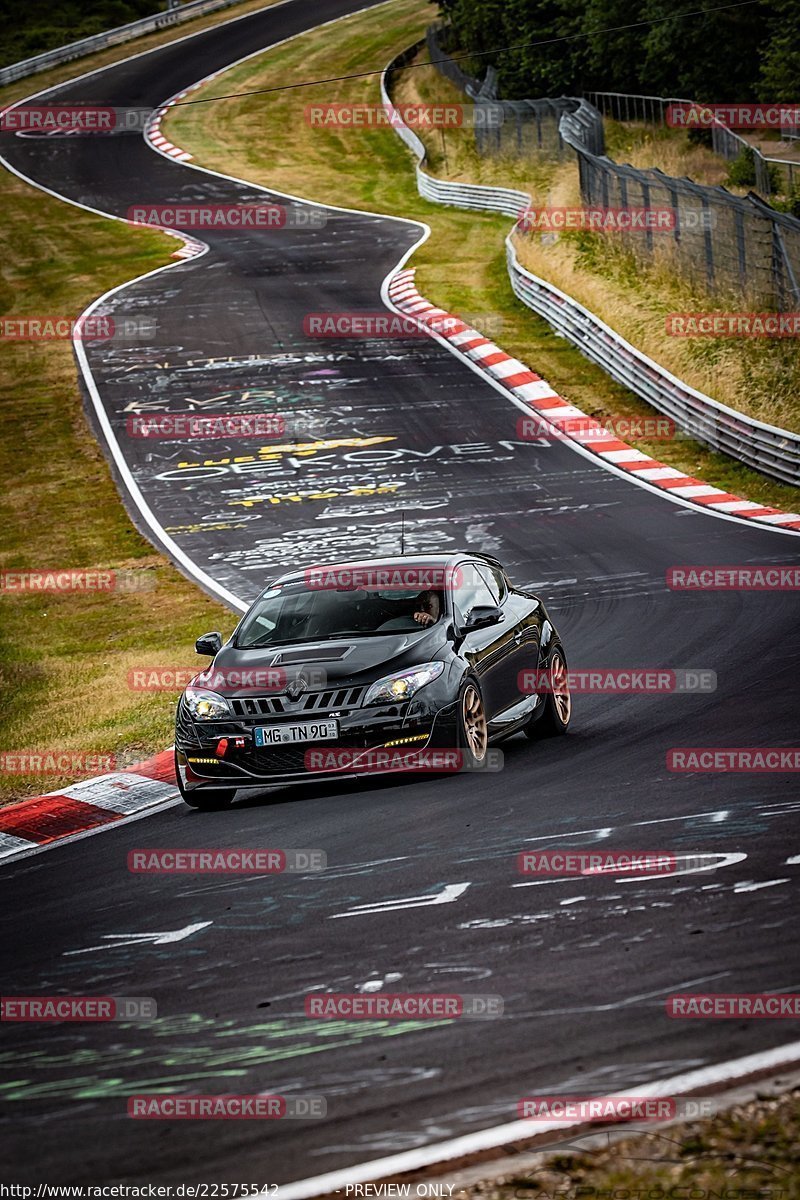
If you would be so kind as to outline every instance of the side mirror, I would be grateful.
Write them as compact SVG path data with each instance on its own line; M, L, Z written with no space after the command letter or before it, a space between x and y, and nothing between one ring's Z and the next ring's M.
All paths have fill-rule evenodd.
M473 630L498 624L502 619L502 612L500 608L496 606L476 606L470 610L463 627L463 632L469 632Z
M213 657L218 653L222 646L222 638L220 632L212 632L201 636L197 640L195 644L195 649L198 654L208 655Z

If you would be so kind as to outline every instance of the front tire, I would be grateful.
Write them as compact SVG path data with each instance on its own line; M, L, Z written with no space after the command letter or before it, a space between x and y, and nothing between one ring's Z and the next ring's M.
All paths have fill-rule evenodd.
M195 809L203 811L217 811L229 807L235 795L235 789L198 789L191 792L181 793L186 804Z
M547 665L548 687L544 702L544 712L540 717L528 725L525 732L532 739L554 736L561 736L567 732L571 718L571 699L566 658L560 645L555 645L549 652Z
M481 765L486 758L488 746L488 730L483 700L478 684L469 677L462 685L459 693L457 717L457 730L459 747L464 753L464 766L468 768Z

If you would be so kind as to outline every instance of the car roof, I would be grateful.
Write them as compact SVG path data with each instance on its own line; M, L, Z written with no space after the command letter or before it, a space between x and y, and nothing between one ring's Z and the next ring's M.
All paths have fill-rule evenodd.
M502 565L496 558L474 551L460 550L446 553L431 553L362 557L319 563L310 564L284 573L276 577L269 586L303 579L307 572L329 571L356 566L364 568L375 567L387 568L407 566L412 563L421 566L447 568L456 564L466 558L481 562L503 569Z

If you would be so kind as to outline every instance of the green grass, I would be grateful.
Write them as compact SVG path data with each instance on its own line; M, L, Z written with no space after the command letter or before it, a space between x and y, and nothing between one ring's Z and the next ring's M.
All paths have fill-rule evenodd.
M196 667L204 662L193 653L195 636L212 628L230 629L236 618L171 567L133 527L122 505L107 464L84 415L70 342L3 342L0 381L0 570L39 571L56 568L136 569L154 581L154 590L127 593L40 595L0 594L0 677L4 698L0 720L0 751L64 751L115 754L124 764L163 750L171 742L175 693L138 693L128 687L128 671L139 666ZM104 219L63 204L2 171L0 193L4 217L0 233L0 311L7 315L77 315L100 293L170 261L177 244L171 238ZM179 36L170 29L35 76L0 90L0 106L47 86ZM16 775L0 771L0 804L66 786L73 775ZM179 34L231 19L228 12L188 23ZM266 6L262 0L233 9L236 15Z
M165 562L135 530L122 507L105 460L84 418L69 341L5 343L0 401L0 473L7 483L0 501L0 569L14 571L80 568L143 570L156 586L149 592L0 596L0 656L4 699L0 750L61 750L114 753L129 761L163 749L171 741L172 699L168 693L140 694L128 689L128 670L141 665L194 665L193 639L206 629L231 627L232 617ZM133 229L69 208L3 173L0 182L4 219L1 232L0 308L4 313L76 315L100 292L168 261L176 243L162 235ZM0 774L0 800L6 801L66 785L69 777Z
M173 109L166 122L170 139L191 150L198 163L277 189L348 206L415 218L429 223L433 234L412 258L421 292L434 303L452 311L500 317L503 329L495 338L505 350L529 364L570 401L591 415L620 418L652 416L653 410L610 379L514 299L506 273L503 243L510 224L506 217L460 211L428 203L417 195L411 156L395 133L389 128L351 130L309 126L303 113L309 103L379 102L379 81L374 76L307 88ZM229 71L197 93L205 97L382 67L398 52L422 37L431 15L426 0L399 0L391 5L338 22L319 34L310 33ZM686 438L668 442L636 441L638 448L693 475L752 500L787 510L798 504L797 489L773 481ZM447 143L454 168L462 164L456 136L448 132ZM431 86L428 67L407 75L424 77L419 91ZM545 181L550 167L538 164L532 180ZM445 80L441 98L453 98Z

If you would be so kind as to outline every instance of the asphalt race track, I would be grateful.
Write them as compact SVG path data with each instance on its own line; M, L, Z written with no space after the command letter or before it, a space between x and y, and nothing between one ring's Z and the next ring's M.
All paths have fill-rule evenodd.
M680 506L601 468L562 444L520 443L517 409L442 346L422 337L363 342L307 337L303 322L309 312L378 310L382 280L420 236L414 224L290 204L328 219L268 232L202 234L211 251L129 286L103 305L103 312L154 317L155 333L143 344L92 343L88 357L103 403L136 482L166 533L199 568L240 599L248 601L278 568L397 548L402 507L409 550L477 549L498 555L516 582L539 589L557 621L573 666L706 668L718 672L715 694L577 697L570 737L533 746L520 736L506 743L503 773L304 789L241 801L227 813L201 814L180 806L6 866L0 873L2 938L11 967L3 990L16 995L67 993L155 997L158 1020L124 1025L2 1025L1 1131L9 1180L284 1183L515 1119L518 1098L535 1093L603 1094L786 1043L797 1035L784 1021L670 1020L663 1003L669 993L789 991L800 986L793 907L797 902L797 788L789 774L673 774L664 765L669 747L796 745L800 613L795 592L680 593L666 588L666 569L681 564L797 564L798 538ZM136 202L263 201L265 193L165 160L137 136L22 138L3 133L0 152L20 173L73 200L121 216ZM242 56L363 5L363 0L293 1L175 45L116 66L48 95L50 101L152 106ZM385 991L490 993L504 998L504 1018L433 1023L310 1020L303 999L312 988L354 993L368 983ZM315 1093L328 1101L324 1120L203 1123L129 1120L125 1103L131 1093ZM320 847L330 864L325 872L271 877L132 875L126 857L133 847ZM551 845L708 853L710 870L646 880L612 876L531 884L516 873L517 852ZM252 443L148 443L125 433L130 413L187 410L284 414L287 450ZM203 926L171 944L127 940L120 935L184 930ZM297 444L329 442L306 455Z

